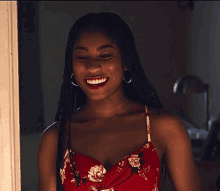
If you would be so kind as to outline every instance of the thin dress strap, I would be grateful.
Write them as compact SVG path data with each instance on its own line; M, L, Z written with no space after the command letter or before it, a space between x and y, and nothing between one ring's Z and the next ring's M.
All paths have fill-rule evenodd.
M151 142L151 138L150 129L150 123L148 109L146 105L145 105L146 119L147 128L148 138L148 142Z

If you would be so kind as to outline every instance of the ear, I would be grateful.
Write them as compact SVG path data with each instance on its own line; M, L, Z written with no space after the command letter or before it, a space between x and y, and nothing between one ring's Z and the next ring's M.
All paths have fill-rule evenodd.
M128 70L128 68L123 60L124 59L121 59L121 63L123 70Z

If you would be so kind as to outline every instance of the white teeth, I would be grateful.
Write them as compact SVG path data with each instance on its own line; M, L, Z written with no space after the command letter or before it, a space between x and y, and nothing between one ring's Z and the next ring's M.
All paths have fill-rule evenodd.
M87 80L87 83L90 84L97 84L105 82L107 79L108 78L102 78L104 79L96 80L98 79L94 80Z

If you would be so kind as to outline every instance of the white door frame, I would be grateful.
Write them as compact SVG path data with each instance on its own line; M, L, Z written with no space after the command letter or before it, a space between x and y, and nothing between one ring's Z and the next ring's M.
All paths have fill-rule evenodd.
M20 159L20 135L19 112L19 86L18 63L18 46L17 7L17 1L1 1L0 4L0 191L21 191L21 182Z

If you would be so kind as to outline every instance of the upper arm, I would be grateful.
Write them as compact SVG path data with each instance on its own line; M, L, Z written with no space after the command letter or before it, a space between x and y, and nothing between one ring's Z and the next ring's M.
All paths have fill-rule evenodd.
M198 170L193 159L192 153L191 142L188 133L183 125L177 117L170 115L165 115L161 121L161 125L163 129L163 134L166 145L165 155L166 157L166 167L168 171L168 174L171 180L176 191L201 191L201 182L200 178L198 174Z
M47 129L46 129L41 138L41 140L39 146L37 160L39 176L39 191L57 191L57 187L56 170L57 147L58 139L58 129L56 128L57 124L55 124L55 125Z

